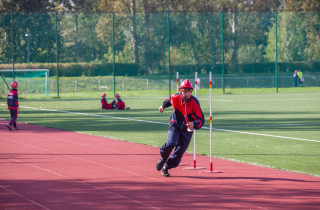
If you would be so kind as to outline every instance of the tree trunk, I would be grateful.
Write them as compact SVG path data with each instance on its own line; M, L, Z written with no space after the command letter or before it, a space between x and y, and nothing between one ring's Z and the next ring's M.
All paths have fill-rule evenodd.
M232 27L233 41L232 45L233 49L232 58L233 63L235 66L238 62L238 57L239 41L237 39L238 32L238 28L237 28L238 26L237 13L233 13L232 18L233 19L232 22Z
M151 64L151 59L149 59L151 49L150 51L150 47L151 42L150 35L150 30L149 25L150 27L149 17L147 13L147 4L146 0L143 0L143 6L144 24L144 49L145 47L144 56L145 70L145 74L150 74L151 72L152 65Z
M137 65L139 63L138 50L137 40L136 29L136 24L135 9L136 11L135 6L135 0L131 0L131 11L132 27L132 40L134 55L134 61Z

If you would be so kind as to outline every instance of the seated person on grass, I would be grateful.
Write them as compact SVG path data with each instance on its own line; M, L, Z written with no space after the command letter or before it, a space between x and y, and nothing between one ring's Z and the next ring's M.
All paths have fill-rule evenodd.
M116 107L116 101L114 100L109 104L106 99L106 94L104 93L100 96L102 97L101 101L102 107L101 109L115 109Z
M125 103L120 99L120 95L118 94L116 94L115 97L117 99L116 108L117 110L121 110L130 109L130 107L125 107Z

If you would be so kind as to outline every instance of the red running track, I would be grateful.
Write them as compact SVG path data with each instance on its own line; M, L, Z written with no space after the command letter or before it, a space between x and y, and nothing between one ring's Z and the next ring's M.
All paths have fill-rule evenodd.
M186 170L181 166L169 171L172 177L164 177L155 169L155 165L159 158L159 148L100 137L66 131L19 123L21 130L10 132L5 126L7 122L0 119L0 209L86 209L213 209L320 209L320 178L302 174L278 170L220 159L213 159L214 168L226 172L214 174L201 173L197 170ZM197 162L201 166L209 166L209 157L203 156L197 156ZM185 154L183 162L193 163L193 154Z

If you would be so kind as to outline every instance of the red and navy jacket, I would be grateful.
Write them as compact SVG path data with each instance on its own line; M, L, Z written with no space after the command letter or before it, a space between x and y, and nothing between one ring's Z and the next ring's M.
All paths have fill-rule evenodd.
M109 104L105 98L102 98L101 100L102 108L100 109L112 109L112 104Z
M174 94L167 98L163 103L162 107L165 108L172 106L173 106L174 110L173 114L170 118L170 126L174 125L178 127L179 129L183 130L187 130L186 122L186 118L187 118L189 122L193 122L194 124L194 129L197 130L201 128L204 125L205 121L204 116L201 109L199 101L195 97L191 95L189 99L185 101L180 93L176 93L178 94Z
M12 89L9 93L7 99L8 110L9 109L17 109L18 106L19 108L18 97L17 89Z
M121 110L123 110L125 107L125 103L120 99L119 98L116 105L116 109Z

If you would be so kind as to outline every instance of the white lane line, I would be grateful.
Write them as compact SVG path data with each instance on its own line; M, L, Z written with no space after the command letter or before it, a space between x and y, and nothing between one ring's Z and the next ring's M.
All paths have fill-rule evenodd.
M40 170L53 174L57 176L63 177L63 178L71 180L82 184L96 189L99 190L106 192L119 197L129 200L147 207L150 207L154 209L160 209L155 207L154 207L136 200L122 195L109 191L81 181L65 176L47 169L44 169L40 167L15 159L1 155L4 159L5 158L21 163L22 163ZM25 144L21 144L27 146L28 146L47 151L54 153L63 155L77 159L85 161L85 162L94 163L101 166L105 166L106 165L96 163L92 161L87 161L83 159L74 157L70 155L67 155L60 153L55 152L41 148ZM13 141L13 142L20 143L20 142ZM110 167L108 168L112 168L114 167ZM124 171L126 170L121 170ZM115 167L114 169L116 169ZM127 170L126 172L128 172Z
M75 114L80 115L91 116L108 118L124 120L128 120L133 121L143 122L159 124L167 125L170 123L166 123L153 121L142 120L129 118L118 117L102 115L99 115L84 113L75 112L58 110L48 109L31 107L23 106L19 106L21 107L31 109L49 111L63 113ZM214 130L218 130L221 131L239 133L243 134L256 135L270 137L274 137L278 138L289 139L304 141L316 142L320 142L319 140L314 140L299 138L290 137L274 135L263 134L250 132L246 132L231 130L215 128L211 128ZM211 129L208 127L201 127L204 129ZM0 104L0 105L4 105L2 104Z
M69 155L57 152L42 148L36 146L30 145L13 140L1 137L0 138L0 139L4 139L13 142L26 146L53 153L66 156L72 158L82 161L90 163L96 165L121 171L122 172L126 172L131 174L160 182L166 183L168 182L159 179L139 174L123 169L109 166L99 163L92 161L87 160ZM64 178L71 180L102 191L107 192L114 195L130 200L151 208L158 209L158 208L149 205L133 199L112 192L107 190L105 190L90 184L59 174L48 169L44 169L34 165L14 159L15 158L5 157L6 156L0 154L2 157L13 160L14 161L25 164L32 167L42 170ZM246 205L255 207L261 209L267 209L262 207L252 204L238 200L219 195L212 193L203 192L203 191L176 184L170 184L179 188L185 188L185 189L194 191L200 194L210 195L216 197L221 198L227 200L229 200Z
M7 188L3 186L0 186L2 188L10 192L11 193L16 195L34 204L44 209L50 210L50 209L38 203L23 196ZM3 157L5 156L0 155Z

